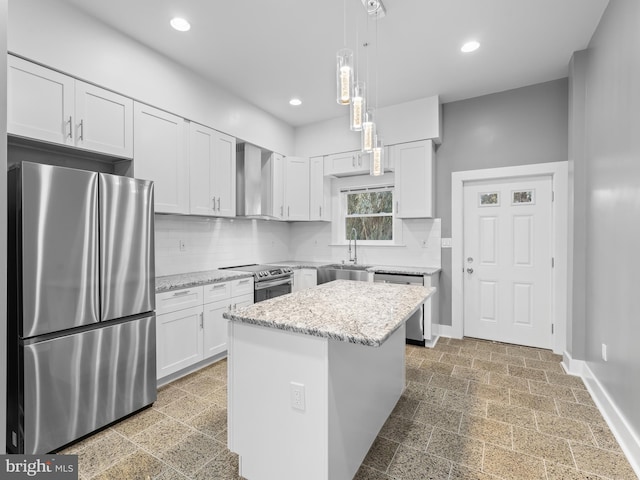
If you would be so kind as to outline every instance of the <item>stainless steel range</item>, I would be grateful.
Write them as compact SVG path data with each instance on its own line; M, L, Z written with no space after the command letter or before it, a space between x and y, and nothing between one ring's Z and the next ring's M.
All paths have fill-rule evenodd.
M277 267L269 265L252 264L250 265L237 266L222 268L229 270L247 272L253 273L255 290L254 297L254 302L258 302L290 293L292 292L293 276L293 269L286 267Z

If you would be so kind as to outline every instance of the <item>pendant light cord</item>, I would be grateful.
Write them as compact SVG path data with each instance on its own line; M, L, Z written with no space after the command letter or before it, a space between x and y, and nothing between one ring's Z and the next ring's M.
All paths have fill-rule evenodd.
M346 41L347 33L346 35L347 30L346 25L346 0L343 0L343 39L345 49L347 45L347 39Z

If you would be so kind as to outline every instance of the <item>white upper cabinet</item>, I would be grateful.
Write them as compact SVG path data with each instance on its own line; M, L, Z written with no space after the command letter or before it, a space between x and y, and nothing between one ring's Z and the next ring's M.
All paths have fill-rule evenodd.
M284 219L292 221L305 221L309 220L309 203L310 199L309 186L309 162L307 158L297 157L286 157L284 164Z
M329 155L325 157L324 164L324 174L330 176L346 176L368 174L370 169L370 162L369 155L363 153L358 151Z
M76 80L71 77L13 56L8 55L8 133L62 145L70 146L116 156L131 158L133 154L133 100L101 88Z
M435 213L434 176L435 158L433 143L431 139L401 144L393 145L390 150L395 166L395 179L396 215L400 218L433 218Z
M309 161L309 220L314 221L330 221L330 213L326 207L330 199L330 179L324 176L324 157L312 157Z
M221 133L210 128L191 122L189 138L189 163L190 179L189 183L190 201L190 213L200 215L234 217L236 212L235 198L236 172L236 143L235 138Z
M134 177L155 181L155 211L165 213L178 213L185 214L189 213L189 177L187 157L187 141L188 129L187 122L182 118L146 105L135 102L134 115L135 130L134 147Z

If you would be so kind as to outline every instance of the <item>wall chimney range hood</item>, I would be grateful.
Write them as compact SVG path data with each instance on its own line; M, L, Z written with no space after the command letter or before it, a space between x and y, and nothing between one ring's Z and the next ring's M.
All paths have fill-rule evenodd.
M272 201L271 152L263 151L258 147L248 143L237 144L236 151L236 215L240 217L262 219L275 219L271 205Z

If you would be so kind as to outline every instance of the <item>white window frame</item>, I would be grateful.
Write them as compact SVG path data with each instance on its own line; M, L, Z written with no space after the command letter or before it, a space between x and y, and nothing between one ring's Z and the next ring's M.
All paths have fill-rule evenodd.
M353 193L357 193L383 191L390 191L392 195L392 199L395 199L395 185L385 184L384 185L364 186L358 186L343 188L339 191L340 211L338 226L337 230L339 243L348 243L348 239L346 235L347 201L348 194ZM394 209L389 215L392 219L392 240L367 240L357 239L359 245L382 246L397 245L401 230L400 221L397 217ZM376 216L374 215L362 215L365 216Z

